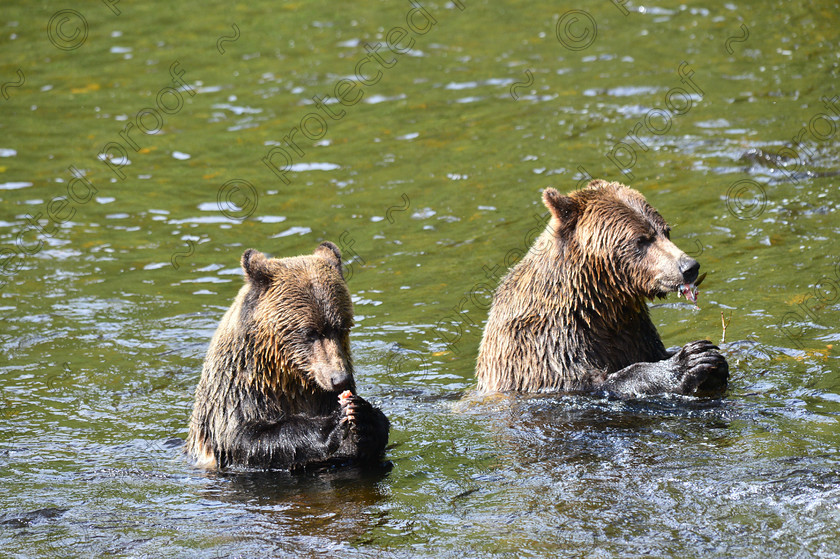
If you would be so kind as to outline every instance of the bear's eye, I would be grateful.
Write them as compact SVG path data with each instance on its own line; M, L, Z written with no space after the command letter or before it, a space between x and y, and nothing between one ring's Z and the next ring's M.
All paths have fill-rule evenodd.
M650 244L654 241L654 237L649 235L644 235L636 238L636 244L638 248L643 248Z
M649 235L640 235L642 236L636 237L634 245L636 255L640 257L644 255L655 240L653 236Z

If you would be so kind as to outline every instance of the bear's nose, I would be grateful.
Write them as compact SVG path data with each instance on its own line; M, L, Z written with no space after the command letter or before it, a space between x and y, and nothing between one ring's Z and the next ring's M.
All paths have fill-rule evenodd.
M695 259L685 256L679 259L679 269L683 276L684 283L692 283L697 279L700 265Z
M350 388L352 378L347 371L341 370L335 370L331 372L330 377L331 383L334 391L341 392Z

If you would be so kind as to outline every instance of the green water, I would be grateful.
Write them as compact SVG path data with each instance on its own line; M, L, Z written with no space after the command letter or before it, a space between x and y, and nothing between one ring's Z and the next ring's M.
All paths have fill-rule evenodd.
M426 16L410 3L255 3L84 2L78 5L5 2L0 10L0 321L0 555L11 556L226 557L230 556L527 557L831 557L840 555L840 364L840 294L837 112L840 10L836 4L807 7L786 2L685 4L678 7L517 2L422 3ZM667 346L722 336L721 310L729 320L724 347L732 369L731 392L722 403L658 400L631 404L568 396L477 399L472 395L474 359L487 311L488 291L523 250L542 213L540 190L548 185L571 191L587 174L625 182L642 191L673 226L673 238L708 271L697 310L672 296L651 311ZM351 337L360 391L392 419L391 472L368 478L352 472L306 477L207 474L191 468L181 452L204 349L241 282L237 259L250 246L279 257L310 252L325 238L340 244L349 265L357 321ZM739 158L751 148L789 156L783 169Z

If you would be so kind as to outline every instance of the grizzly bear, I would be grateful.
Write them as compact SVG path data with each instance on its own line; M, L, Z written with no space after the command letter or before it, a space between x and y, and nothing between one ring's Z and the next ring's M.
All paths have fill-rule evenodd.
M477 358L476 374L480 391L563 391L567 392L590 391L623 398L666 393L700 396L719 396L727 389L728 364L715 345L705 339L688 344L672 354L665 348L650 317L646 301L674 292L693 300L700 265L669 240L670 227L639 192L618 183L594 180L585 188L563 196L552 188L545 188L542 198L551 215L549 224L520 262L503 278L494 295Z
M382 412L356 394L348 337L354 320L351 298L344 279L339 249L332 242L323 242L312 255L275 259L249 248L240 258L246 281L219 325L208 350L195 397L186 449L200 467L223 468L231 466L294 470L345 463L370 464L381 458L388 439L389 422Z

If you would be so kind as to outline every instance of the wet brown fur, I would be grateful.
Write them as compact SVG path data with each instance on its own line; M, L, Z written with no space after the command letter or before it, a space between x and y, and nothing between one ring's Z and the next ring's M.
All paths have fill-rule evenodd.
M314 254L274 260L250 249L243 254L242 261L246 282L222 320L210 344L197 390L186 448L201 467L223 467L234 464L267 467L291 467L326 458L327 450L307 452L305 438L315 436L304 430L293 435L302 437L302 447L279 448L287 441L256 437L261 430L268 430L291 418L305 418L322 421L321 431L334 428L341 416L338 395L343 390L356 391L348 335L353 324L352 302L343 278L339 250L331 243L323 243ZM249 443L241 441L243 431L256 433ZM339 377L340 385L333 384L332 374Z
M525 256L502 281L495 294L478 355L476 371L479 389L485 391L587 391L598 387L610 374L636 363L660 361L669 356L649 316L646 300L674 291L681 283L682 275L677 264L679 255L685 256L669 239L669 226L638 192L621 184L595 180L584 189L563 196L551 187L544 190L543 201L552 214L550 223Z

